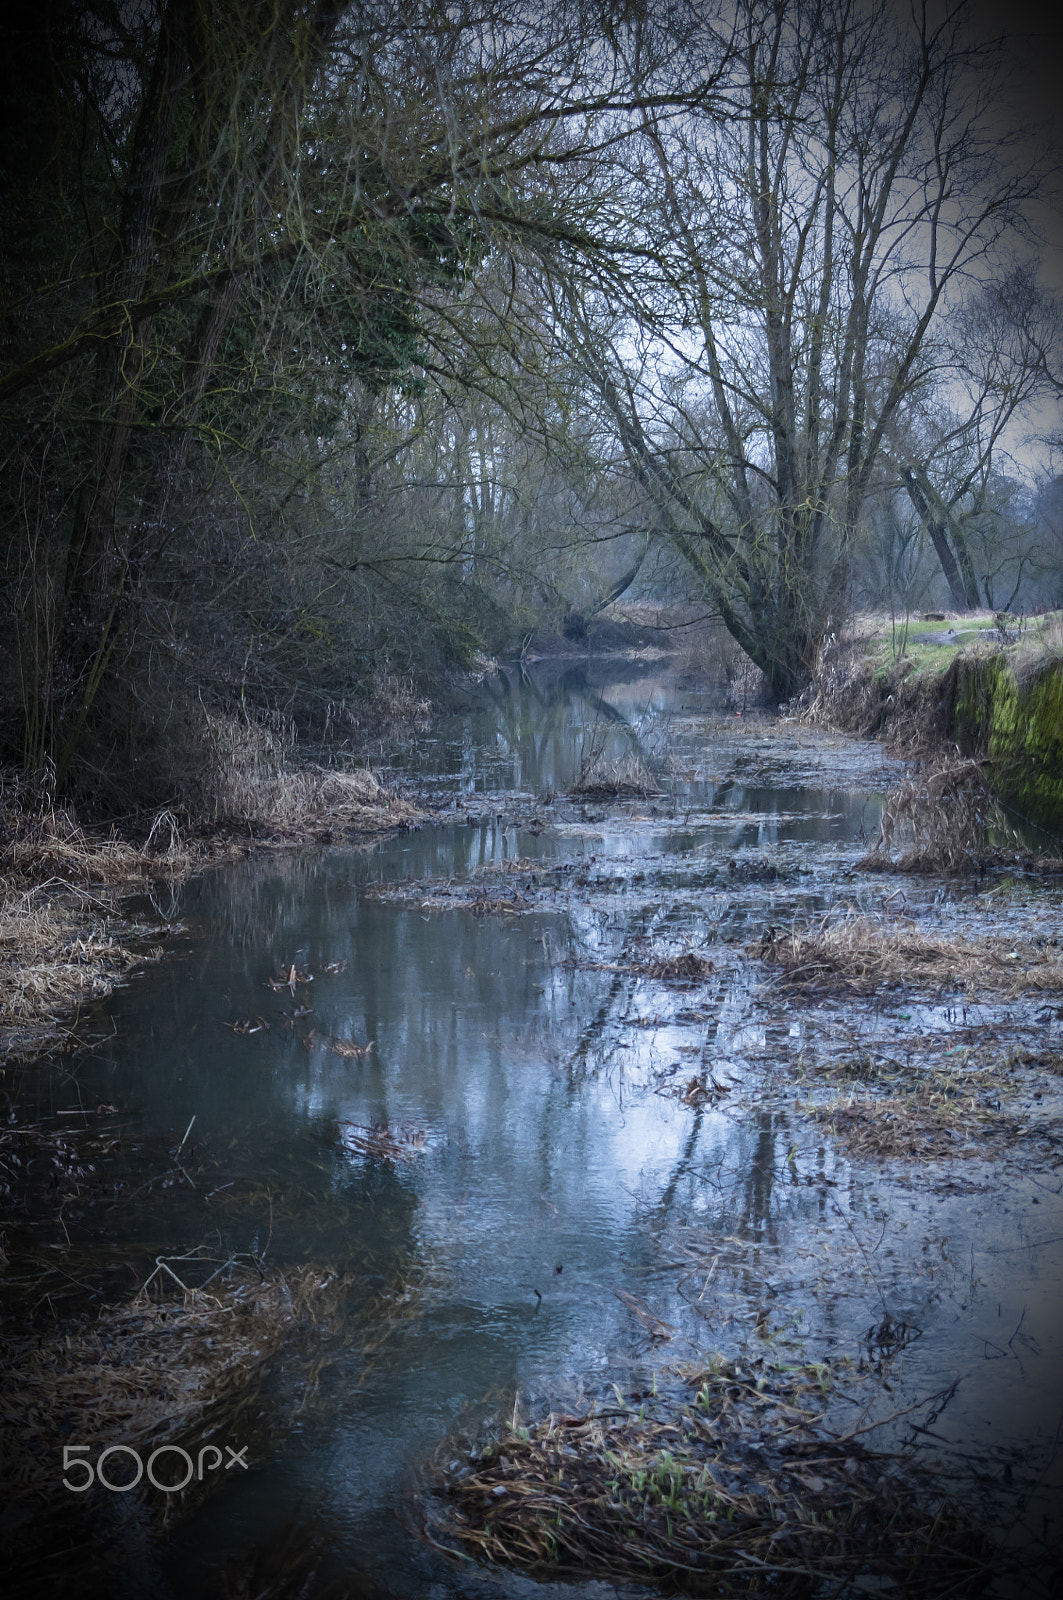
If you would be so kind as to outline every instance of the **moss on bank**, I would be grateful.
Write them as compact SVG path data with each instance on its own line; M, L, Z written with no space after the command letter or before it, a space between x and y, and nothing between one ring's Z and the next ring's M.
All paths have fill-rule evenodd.
M988 758L991 783L1002 800L1023 816L1054 833L1063 835L1063 659L1049 657L1017 668L1003 652L986 657L960 656L949 669L946 705L950 712L950 733L964 755Z
M1021 640L987 649L984 643L946 654L934 641L885 661L883 653L883 626L834 644L821 661L811 701L800 714L811 723L880 739L891 752L939 761L959 754L982 764L987 785L997 798L1025 819L1063 838L1063 656L1055 628L1044 618Z

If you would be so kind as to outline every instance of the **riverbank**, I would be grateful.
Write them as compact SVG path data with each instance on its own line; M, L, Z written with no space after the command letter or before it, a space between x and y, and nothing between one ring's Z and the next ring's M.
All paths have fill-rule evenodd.
M143 1544L159 1565L136 1593L248 1593L230 1564L276 1569L276 1528L308 1594L311 1567L371 1597L503 1598L542 1579L583 1600L604 1580L637 1576L669 1589L747 1592L767 1564L778 1592L809 1593L810 1568L855 1593L991 1592L995 1600L1052 1593L1041 1516L1051 1515L1060 1353L1056 1302L1061 1093L1059 885L1034 872L930 882L866 864L880 809L903 775L880 745L726 707L660 661L590 661L500 671L474 708L439 720L391 754L381 785L430 791L438 825L383 840L377 851L239 846L240 858L183 886L172 955L90 1013L95 1047L6 1077L24 1091L23 1116L0 1140L8 1194L5 1349L37 1387L13 1392L11 1468L27 1594L45 1592L77 1530L104 1593L124 1592ZM166 1327L173 1381L188 1385L189 1409L169 1435L146 1400L66 1420L90 1370L153 1388L147 1353ZM161 1480L213 1445L247 1455L252 1474L214 1473L172 1495L150 1480L116 1493L165 1444ZM107 1476L77 1497L52 1470L70 1441ZM157 829L160 856L184 843ZM308 1504L318 1525L289 1531Z
M0 804L0 1064L33 1059L48 1051L76 1049L85 1043L77 1019L84 1004L106 998L115 987L164 954L159 941L175 933L174 924L161 913L159 900L193 873L254 854L341 842L349 846L422 825L430 814L407 797L381 784L367 768L344 769L273 770L256 784L245 782L242 808L195 824L167 809L149 817L127 819L125 826L83 824L71 809L32 805L16 775L4 774Z
M1012 624L1012 619L985 615L962 619L935 614L899 625L885 618L861 618L823 650L815 682L797 712L807 723L878 739L889 752L913 759L924 777L923 826L929 825L936 810L949 837L967 836L972 865L979 846L973 836L981 826L983 858L989 848L987 830L995 827L998 842L1007 829L1024 828L1046 858L1063 856L1063 679L1063 614L1053 613ZM920 870L914 856L909 856L907 870ZM940 870L952 870L956 864L943 859ZM909 811L916 809L917 796L909 795ZM923 870L934 870L930 851ZM954 804L943 808L946 794Z

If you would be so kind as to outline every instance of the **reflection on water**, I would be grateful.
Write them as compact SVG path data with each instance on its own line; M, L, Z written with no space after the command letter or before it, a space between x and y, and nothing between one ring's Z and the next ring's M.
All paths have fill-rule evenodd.
M809 1055L896 1037L902 1026L882 999L792 1013L761 989L765 975L741 950L767 926L845 902L872 909L888 892L881 880L851 874L889 771L876 748L717 713L660 671L586 665L499 674L477 709L445 721L398 753L396 765L450 793L455 820L360 855L338 851L248 862L189 885L179 910L189 934L178 953L107 1005L113 1037L78 1069L78 1094L134 1109L140 1127L179 1138L194 1116L188 1159L214 1163L216 1192L180 1190L150 1212L150 1227L183 1245L213 1233L230 1249L264 1251L281 1265L313 1258L407 1290L408 1312L368 1364L362 1338L333 1340L312 1401L292 1419L292 1395L274 1394L286 1421L253 1473L210 1501L169 1548L130 1562L125 1592L170 1597L202 1584L224 1555L297 1515L313 1515L345 1571L372 1571L406 1596L541 1594L529 1580L452 1570L394 1520L410 1470L459 1420L566 1399L699 1349L737 1350L771 1331L780 1354L856 1355L886 1311L918 1330L894 1379L913 1398L963 1374L964 1388L935 1431L1001 1473L1035 1436L1050 1440L1063 1400L1056 1293L1058 1185L969 1163L970 1181L929 1195L915 1173L849 1164L826 1129L798 1113ZM533 909L518 917L424 908L431 893L531 863L539 873ZM591 754L609 764L635 753L662 793L620 805L560 800ZM398 1164L364 1155L342 1131L383 1123L424 1133L424 1152ZM713 957L706 980L687 990L647 977L639 952L690 949ZM654 1349L616 1289L636 1294L677 1329L667 1350ZM972 1023L943 1002L902 1023L943 1033ZM293 963L315 975L292 993L266 984ZM950 915L930 887L907 887L927 915ZM699 1073L713 1090L687 1104L681 1088ZM1023 1021L984 1007L976 1020L1003 1029ZM499 812L468 811L467 799L497 793ZM242 1037L225 1024L258 1017L270 1026ZM372 1048L361 1056L336 1055L329 1038ZM761 853L778 871L757 878Z

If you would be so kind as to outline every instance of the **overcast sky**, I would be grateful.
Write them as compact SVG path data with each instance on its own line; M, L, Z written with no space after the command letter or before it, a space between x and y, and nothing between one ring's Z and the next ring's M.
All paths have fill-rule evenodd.
M973 24L985 39L1006 38L1003 55L1011 70L1009 90L998 108L1002 133L1023 128L1031 148L1042 147L1049 153L1056 170L1045 187L1042 201L1036 208L1036 223L1046 240L1043 252L1042 280L1063 292L1063 56L1063 7L1058 0L972 0Z

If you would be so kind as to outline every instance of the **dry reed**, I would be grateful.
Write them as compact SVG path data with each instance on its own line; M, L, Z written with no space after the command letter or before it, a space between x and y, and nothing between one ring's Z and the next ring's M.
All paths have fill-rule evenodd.
M956 757L944 757L909 776L887 795L877 838L868 853L858 864L861 869L954 874L981 871L1003 856L998 841L1014 839L1001 807L985 785L984 762Z
M593 753L582 764L580 773L567 792L572 797L586 800L639 799L660 797L663 791L637 755L628 755L606 765L601 754Z
M1059 946L1025 939L1013 941L997 936L950 939L925 935L910 921L885 922L861 915L832 922L826 919L817 927L780 933L772 928L759 944L747 946L748 953L779 967L778 985L800 992L843 991L865 995L883 987L906 987L1010 993L1063 990L1063 951Z

